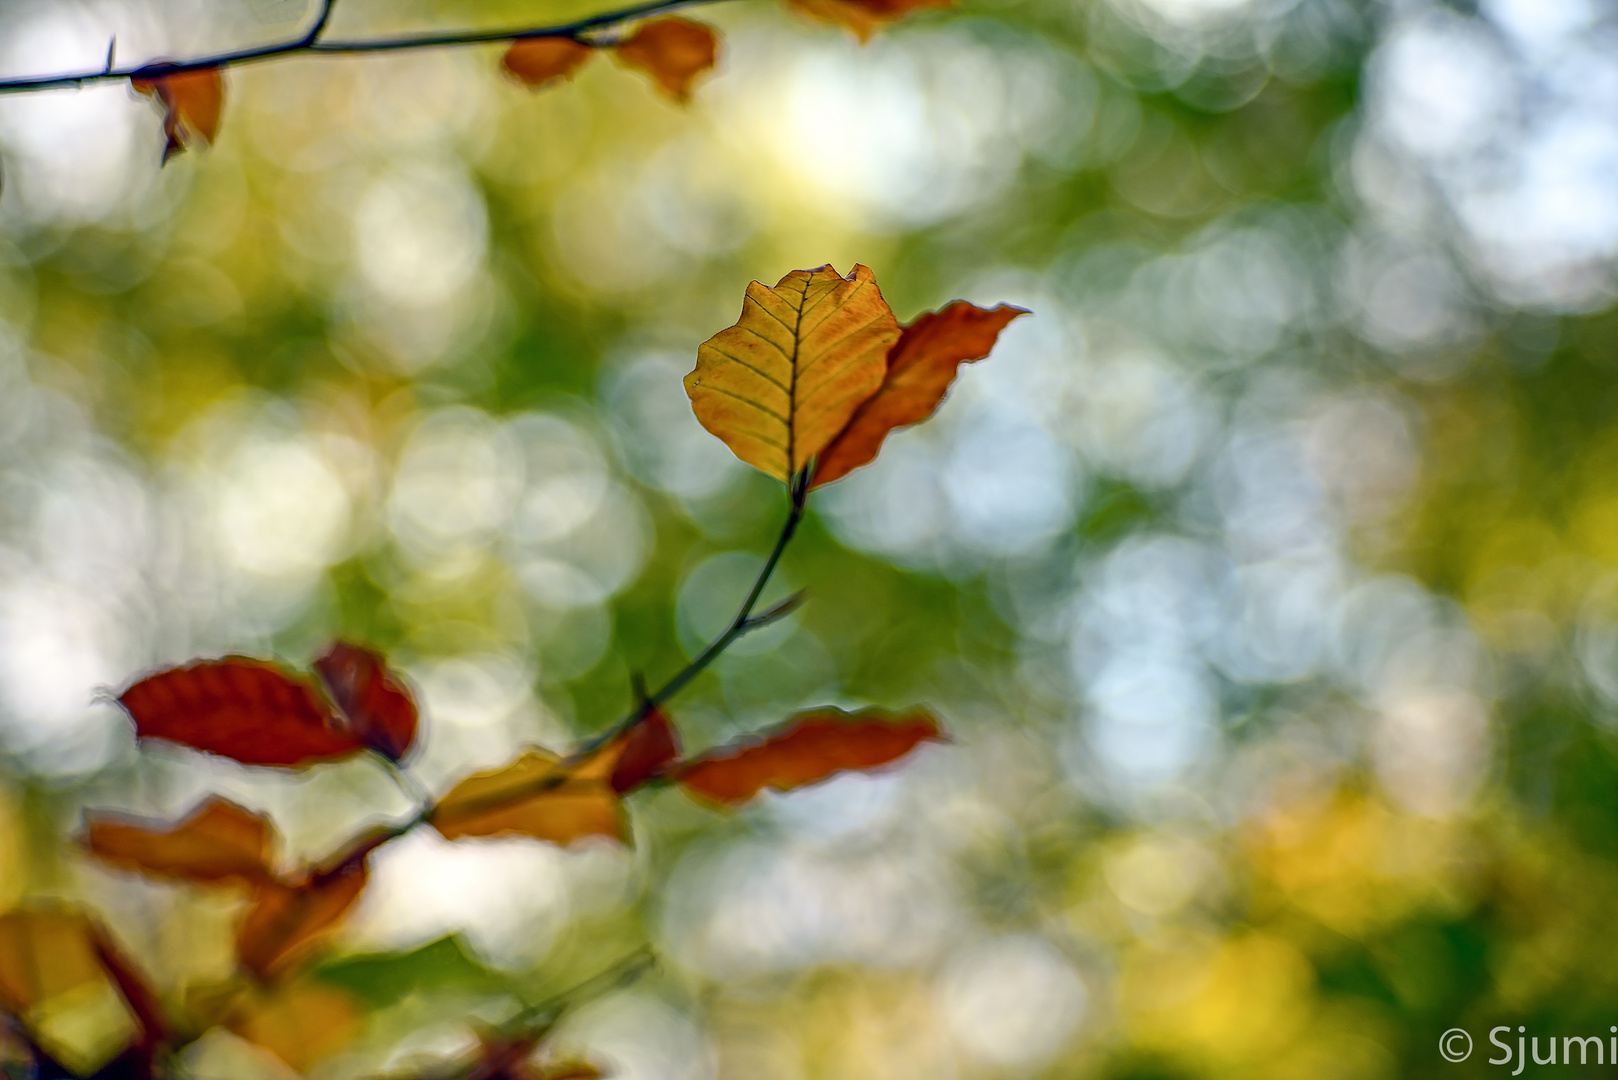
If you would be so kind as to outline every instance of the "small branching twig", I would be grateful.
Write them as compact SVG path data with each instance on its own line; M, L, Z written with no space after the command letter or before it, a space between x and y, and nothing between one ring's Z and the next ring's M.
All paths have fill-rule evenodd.
M94 70L40 76L0 79L0 94L80 87L103 82L152 78L200 70L225 68L297 55L344 55L402 51L506 42L543 37L564 37L578 39L594 30L638 18L700 4L716 3L720 0L652 0L566 23L490 30L462 30L354 40L329 40L324 38L336 0L322 0L313 23L295 38L251 48L174 61L151 61L124 67L115 66L115 39L109 45L106 65Z
M802 519L808 497L810 470L806 469L794 476L789 486L790 510L771 552L730 625L696 657L657 690L647 694L643 676L638 672L631 678L636 704L622 719L560 761L550 771L532 781L489 794L487 801L490 807L545 793L569 782L574 767L629 730L690 683L741 636L782 619L800 606L807 596L802 590L755 616L753 611ZM431 819L435 807L430 798L418 802L416 812L388 830L390 836L402 836ZM397 767L394 771L402 787L409 783L419 789L419 784ZM471 799L462 809L468 811L476 810L481 803Z
M776 543L737 614L728 628L699 655L648 699L643 708L621 722L608 738L631 725L648 709L675 695L714 661L738 638L786 613L781 607L796 606L795 597L761 615L758 622L751 619L752 612L803 517L809 486L809 470L805 469L794 477L790 486L790 510Z

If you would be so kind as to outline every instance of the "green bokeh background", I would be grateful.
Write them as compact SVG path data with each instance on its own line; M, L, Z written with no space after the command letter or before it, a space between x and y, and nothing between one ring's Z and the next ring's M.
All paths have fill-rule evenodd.
M665 789L634 798L634 850L405 839L378 853L370 896L310 977L349 996L355 1020L311 1076L419 1075L467 1050L474 1031L651 945L661 966L568 1011L556 1036L632 1080L1491 1076L1489 1028L1603 1037L1618 1020L1610 899L1618 878L1618 399L1612 365L1618 162L1609 4L1245 0L977 0L900 21L868 44L764 0L692 9L723 33L721 65L683 109L607 56L540 93L501 77L498 46L266 62L232 70L218 145L160 166L159 114L122 85L0 98L0 907L64 898L96 910L177 1008L226 974L233 895L141 882L90 864L68 842L87 806L177 817L211 790L273 814L294 865L408 805L386 774L363 762L276 777L134 742L101 691L189 657L247 653L303 664L335 635L375 644L413 681L426 719L415 775L436 790L531 743L562 748L605 728L631 705L634 674L660 683L729 618L781 523L786 496L696 426L679 382L701 341L735 320L745 283L827 263L871 265L901 322L958 297L1030 307L927 426L894 438L877 464L817 495L767 600L807 588L803 610L738 647L672 704L686 743L701 748L818 704L934 707L953 735L888 776L847 779L722 816ZM18 75L96 66L114 35L122 58L189 55L296 34L297 2L2 2L0 68ZM339 1L334 37L562 21L599 7ZM186 1051L188 1076L284 1077L285 1066L217 1031ZM1477 1044L1464 1065L1442 1060L1438 1038L1458 1026Z

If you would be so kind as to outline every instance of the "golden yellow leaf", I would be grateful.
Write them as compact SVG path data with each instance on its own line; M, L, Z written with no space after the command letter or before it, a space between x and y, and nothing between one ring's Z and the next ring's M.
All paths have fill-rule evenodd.
M88 815L84 847L106 862L156 875L196 881L259 883L274 876L270 863L274 831L267 819L217 795L206 800L180 823L172 825L104 815Z
M0 790L0 912L10 908L21 894L27 883L21 843L21 822L2 790Z
M31 1037L58 1062L84 1076L109 1061L133 1041L139 1033L137 1023L116 984L101 962L97 947L100 932L81 914L64 910L13 910L0 916L0 1009L19 1018Z
M563 845L588 836L604 836L623 841L627 839L620 800L607 777L581 777L572 773L569 766L548 751L530 749L507 767L472 775L458 784L437 803L429 822L449 840L472 836L523 835Z
M857 264L846 278L829 266L786 274L773 289L755 281L748 286L739 323L716 334L699 348L697 366L684 380L698 420L742 460L783 481L788 481L842 430L857 408L880 389L886 372L886 352L899 339L899 327L868 268Z
M303 1073L315 1062L340 1049L354 1037L360 1026L360 1010L349 995L332 985L306 979L266 989L254 989L238 998L225 1026L238 1036L276 1055L296 1072Z

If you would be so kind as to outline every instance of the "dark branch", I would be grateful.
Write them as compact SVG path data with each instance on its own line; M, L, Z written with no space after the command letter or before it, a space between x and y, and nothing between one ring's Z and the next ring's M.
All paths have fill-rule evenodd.
M784 600L763 612L749 617L742 626L745 631L761 628L788 616L807 600L807 590L799 590Z
M750 630L774 620L773 610L760 617L764 621L751 622L752 611L801 521L808 493L808 474L806 470L794 477L790 486L791 501L789 514L774 547L737 614L728 628L697 657L656 692L615 730L627 728L654 706L677 693L721 655L735 640Z
M695 658L654 693L646 694L643 686L636 684L636 706L621 720L554 766L548 773L528 782L498 791L478 800L470 800L460 809L478 812L537 795L568 783L571 768L629 730L711 665L729 646L746 633L779 620L802 603L805 593L799 592L754 617L752 612L802 519L808 495L810 472L807 468L793 477L789 487L790 503L788 516L771 552L731 624ZM434 806L427 801L408 819L388 829L391 835L403 835L432 817ZM400 770L394 769L401 785L413 782Z
M354 40L324 40L322 36L330 20L336 0L322 0L314 23L296 38L257 47L176 61L156 61L125 67L114 67L111 47L106 65L99 69L53 75L0 80L0 94L85 86L89 84L135 78L149 78L203 69L220 68L302 54L340 55L375 52L385 52L492 43L539 37L566 37L578 39L592 31L632 19L699 4L714 3L720 0L653 0L563 24L502 29L493 31L471 30Z

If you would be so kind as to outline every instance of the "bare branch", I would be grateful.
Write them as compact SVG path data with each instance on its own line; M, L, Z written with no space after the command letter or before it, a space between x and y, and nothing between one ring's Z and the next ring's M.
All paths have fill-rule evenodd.
M577 39L591 31L633 19L700 4L718 3L722 0L652 0L564 24L510 28L491 31L465 30L370 39L326 40L322 38L335 6L335 0L323 0L313 25L292 39L252 48L174 61L156 61L121 68L114 65L113 49L109 48L107 63L100 69L0 80L0 94L22 93L138 78L150 78L197 70L228 67L297 55L335 55L401 51L494 43L540 37L565 37Z

